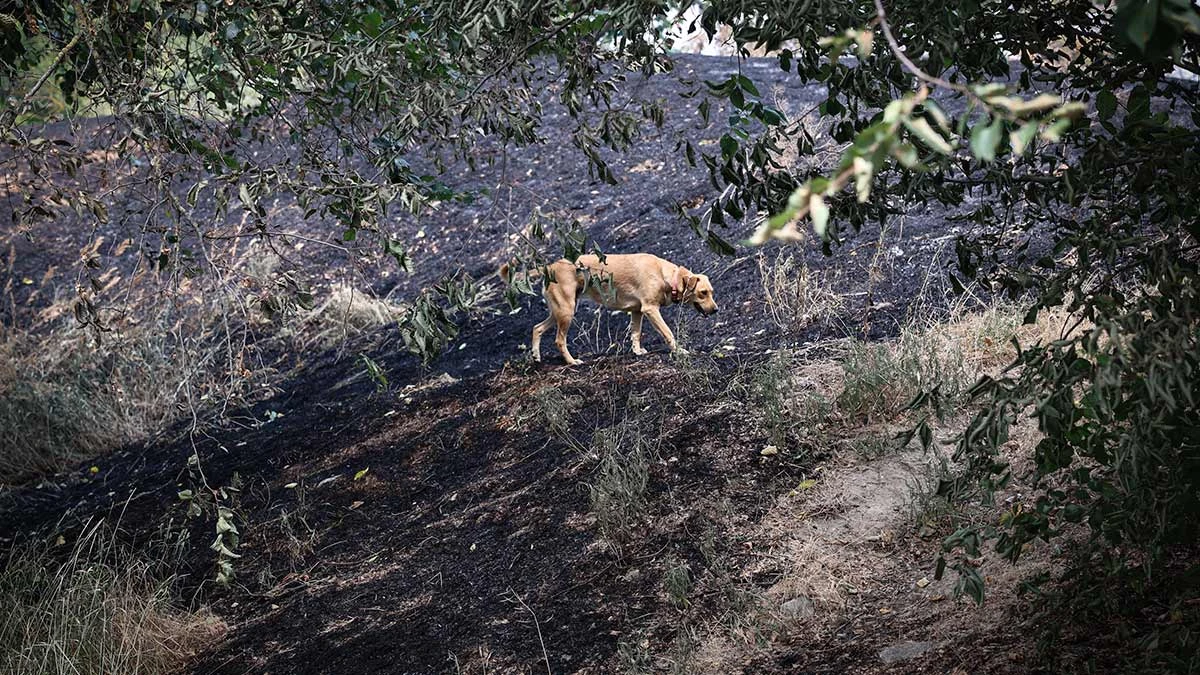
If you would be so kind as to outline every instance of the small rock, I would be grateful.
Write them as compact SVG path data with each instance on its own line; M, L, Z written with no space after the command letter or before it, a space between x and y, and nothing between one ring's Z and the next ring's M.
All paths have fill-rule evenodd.
M780 608L781 612L788 618L801 619L805 619L810 618L815 615L815 606L812 600L806 596L801 595L782 604Z
M923 588L927 587L930 583L927 577L923 577L915 583L919 588Z
M760 450L760 455L765 456L772 456L777 455L779 451L777 447L773 445L769 445Z
M884 664L892 664L908 660L919 657L923 655L934 647L934 643L922 641L903 641L890 646L880 651L879 657Z

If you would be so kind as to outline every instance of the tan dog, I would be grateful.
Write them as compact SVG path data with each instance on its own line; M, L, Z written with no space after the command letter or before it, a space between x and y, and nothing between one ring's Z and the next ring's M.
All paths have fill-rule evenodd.
M660 309L669 305L690 302L696 310L708 316L718 311L710 281L706 275L694 274L685 268L649 254L606 255L602 265L597 255L582 255L575 264L564 258L547 267L552 278L545 283L543 293L551 314L533 328L531 350L535 360L540 361L540 341L543 334L553 326L558 326L555 342L568 365L576 365L582 362L569 354L567 336L580 295L585 295L605 307L630 313L632 351L639 356L647 352L641 345L641 329L643 316L647 317L667 342L672 351L679 350L674 335L661 316ZM510 281L511 265L505 264L499 268L499 276L506 281Z

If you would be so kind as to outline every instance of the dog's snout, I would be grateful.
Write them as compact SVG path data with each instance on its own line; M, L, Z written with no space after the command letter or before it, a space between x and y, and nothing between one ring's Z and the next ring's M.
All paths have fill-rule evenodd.
M719 307L718 306L714 306L711 313L714 314L715 314L719 311Z

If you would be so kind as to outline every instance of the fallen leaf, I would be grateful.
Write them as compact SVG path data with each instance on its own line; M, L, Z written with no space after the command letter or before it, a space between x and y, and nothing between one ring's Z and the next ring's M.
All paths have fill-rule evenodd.
M765 456L772 456L777 455L779 451L777 447L773 445L769 445L760 450L760 455Z
M357 481L361 479L366 476L369 471L369 466L356 472L353 478L354 481Z
M292 489L297 487L299 483L295 482L291 482L284 485L285 490L286 489Z
M356 509L362 506L364 502L360 500L357 500L352 502L349 508L352 510Z
M924 588L928 586L930 582L925 576L916 582L916 585L920 588Z

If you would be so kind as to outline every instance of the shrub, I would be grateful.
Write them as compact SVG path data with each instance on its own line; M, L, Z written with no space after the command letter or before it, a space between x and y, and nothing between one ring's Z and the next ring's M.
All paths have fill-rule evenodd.
M822 273L811 271L801 258L799 262L790 254L780 253L769 263L764 255L758 258L759 271L765 303L771 319L784 333L792 333L818 322L829 322L844 305L844 298L833 290L832 281Z
M0 483L11 483L60 470L65 466L156 434L187 412L202 415L207 403L239 397L245 391L246 376L228 363L230 344L217 325L207 324L198 332L174 333L169 325L135 326L119 336L110 336L93 345L83 331L63 326L44 333L14 333L0 338L0 436L6 440L0 447Z

